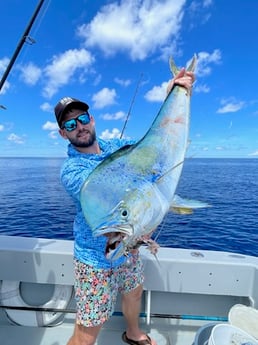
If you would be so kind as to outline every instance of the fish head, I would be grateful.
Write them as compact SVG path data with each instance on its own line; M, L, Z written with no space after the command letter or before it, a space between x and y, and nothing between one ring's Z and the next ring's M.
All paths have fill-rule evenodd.
M121 200L107 215L99 220L101 220L92 230L94 236L106 236L107 238L105 253L106 259L114 260L124 254L127 254L127 249L126 244L128 241L128 239L133 239L140 229L140 225L137 219L137 215L135 208L131 208L124 200Z
M96 189L92 190L89 194L87 188L81 194L81 202L82 208L85 218L91 229L94 236L107 236L107 241L105 254L108 259L113 260L118 258L123 255L127 255L129 251L133 248L139 238L152 232L160 222L164 215L164 203L160 201L157 195L158 191L155 185L146 181L142 185L134 189L125 189L122 194L120 189L114 190L112 194L103 198L99 197ZM100 190L105 191L104 184Z

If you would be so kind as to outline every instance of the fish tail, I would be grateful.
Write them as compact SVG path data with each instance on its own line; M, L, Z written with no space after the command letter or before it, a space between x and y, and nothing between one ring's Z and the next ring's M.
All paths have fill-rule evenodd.
M190 63L187 68L187 71L193 72L195 70L197 62L197 57L195 53Z
M179 73L180 70L176 65L172 57L170 57L169 61L170 69L174 77L175 76Z
M170 69L173 75L174 76L175 76L179 73L180 69L180 68L177 67L172 57L170 57L169 61ZM192 72L194 71L197 63L197 57L195 53L191 61L186 70Z

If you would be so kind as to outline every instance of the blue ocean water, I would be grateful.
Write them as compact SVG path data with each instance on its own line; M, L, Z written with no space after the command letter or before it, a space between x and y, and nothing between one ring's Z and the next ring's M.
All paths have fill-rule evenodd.
M177 192L182 197L190 198L208 202L212 207L195 211L193 215L180 215L168 214L155 233L158 237L158 243L162 246L197 249L206 249L222 251L227 251L258 256L258 219L257 215L258 185L258 159L198 159L186 159ZM1 181L0 198L0 235L52 238L73 239L72 226L75 210L72 201L60 184L59 173L63 158L0 158L0 177Z

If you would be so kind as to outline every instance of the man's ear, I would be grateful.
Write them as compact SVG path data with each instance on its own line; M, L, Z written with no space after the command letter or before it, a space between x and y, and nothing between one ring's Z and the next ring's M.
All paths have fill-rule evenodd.
M68 138L64 129L59 129L59 133L64 139L68 139Z
M91 114L90 117L91 124L95 125L95 120L93 116Z

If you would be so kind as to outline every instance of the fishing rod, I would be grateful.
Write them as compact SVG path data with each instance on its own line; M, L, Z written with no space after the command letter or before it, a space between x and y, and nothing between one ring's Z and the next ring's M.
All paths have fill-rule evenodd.
M44 0L40 0L23 34L20 40L12 57L4 73L0 82L0 92L2 88L14 64L18 55L20 52L23 46L26 41L30 43L31 44L36 42L30 37L29 38L29 33L36 18L44 2ZM2 109L6 108L3 106L1 106Z
M173 314L151 313L148 315L152 318L169 319L193 320L194 320L223 322L228 321L228 318L226 317L214 315L204 315L182 314ZM67 313L74 314L77 312L76 309L72 308L57 308L34 306L26 306L28 307L20 306L0 305L0 310L3 309L22 311L33 311L40 312L63 313ZM116 316L123 316L123 313L119 311L116 311L111 315ZM146 312L141 312L139 315L140 318L145 318L148 316Z
M143 73L141 73L140 77L137 83L135 91L130 105L125 122L120 135L120 140L123 136L123 134L127 125L131 112L133 104L135 100L140 84L141 80L143 76Z

